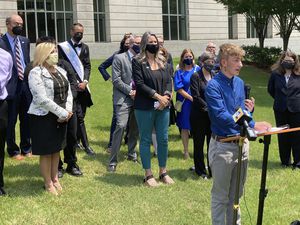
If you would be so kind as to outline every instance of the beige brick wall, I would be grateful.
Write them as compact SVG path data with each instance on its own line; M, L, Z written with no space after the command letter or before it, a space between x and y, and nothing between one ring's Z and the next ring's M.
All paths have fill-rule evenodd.
M213 40L218 39L226 39L228 36L228 16L227 9L224 9L223 5L218 4L213 0L189 0L189 20L190 40L198 40L209 39Z
M157 34L162 34L162 11L161 0L121 0L123 1L115 0L109 0L109 11L110 25L111 26L107 27L111 36L111 42L119 42L125 32L131 32L137 34L142 34L146 31L150 31Z
M12 14L17 13L17 0L0 0L0 31L1 33L5 33L6 31L5 19Z

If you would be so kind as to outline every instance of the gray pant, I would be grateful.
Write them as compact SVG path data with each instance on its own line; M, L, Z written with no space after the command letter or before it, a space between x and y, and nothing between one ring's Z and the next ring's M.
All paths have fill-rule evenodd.
M128 156L133 157L131 158L136 158L137 156L135 149L135 148L137 144L138 134L138 130L136 120L134 114L133 106L128 106L128 104L123 104L121 105L115 105L116 115L116 119L117 121L115 130L113 134L112 143L111 153L109 161L109 165L116 165L118 161L117 160L117 156L120 150L123 135L128 123L129 128L128 139Z
M211 137L209 148L209 159L211 170L212 170L213 184L211 192L211 209L212 225L233 225L233 210L234 198L236 190L237 168L238 154L239 148L238 144L232 143L222 143L215 140ZM246 179L248 163L248 159L249 143L247 139L245 139L243 147L242 163L241 178L239 196L240 198L242 195L244 186ZM239 209L238 214L237 224L241 224L241 215Z

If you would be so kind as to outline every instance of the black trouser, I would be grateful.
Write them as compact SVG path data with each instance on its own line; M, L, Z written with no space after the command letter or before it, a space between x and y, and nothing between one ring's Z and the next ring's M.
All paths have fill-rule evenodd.
M72 166L76 164L77 160L76 154L77 134L77 119L76 112L74 112L72 116L69 120L67 126L67 135L66 146L63 151L64 153L64 162L68 164L68 166ZM63 165L63 163L61 159L60 160L59 165L59 169L62 169Z
M3 187L4 185L3 172L4 165L5 147L6 137L7 129L7 125L8 109L7 102L3 100L0 100L0 187Z
M199 176L203 174L207 174L205 166L204 157L204 149L205 138L206 136L207 148L207 155L208 155L210 138L211 138L210 121L209 117L207 112L197 112L191 111L190 117L191 131L193 139L194 149L194 159L195 171ZM208 156L207 157L207 162L209 175L211 176L211 174L209 166Z
M300 166L300 132L298 131L296 132L292 132L288 133L278 134L278 138L279 152L281 163L284 165L289 165L291 162L291 151L294 159L293 165L296 166ZM291 128L298 127L300 126L300 112L293 113L288 111L282 112L274 111L276 123L276 126L281 126L287 124L289 124Z
M8 106L8 113L7 136L7 149L9 156L13 156L21 153L26 154L31 151L30 135L29 128L29 124L27 111L28 111L31 100L31 96L27 88L26 84L22 81L18 81L17 89L16 91L16 95L13 99L7 100ZM20 128L20 147L16 144L15 135L15 127L17 120L19 114Z
M85 117L87 106L83 104L82 104L78 101L76 101L76 105L77 123L77 141L80 141L81 139L82 144L85 148L89 146L89 144L86 130L85 125L84 119Z

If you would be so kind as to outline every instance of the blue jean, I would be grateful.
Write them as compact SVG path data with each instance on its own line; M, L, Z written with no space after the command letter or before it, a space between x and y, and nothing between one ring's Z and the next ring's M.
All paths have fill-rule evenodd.
M139 147L142 164L144 169L151 169L151 155L150 148L152 140L152 131L154 127L156 131L157 143L157 155L160 168L165 168L166 166L168 147L168 138L169 116L169 109L167 108L163 110L135 110L135 114L140 136L140 147Z

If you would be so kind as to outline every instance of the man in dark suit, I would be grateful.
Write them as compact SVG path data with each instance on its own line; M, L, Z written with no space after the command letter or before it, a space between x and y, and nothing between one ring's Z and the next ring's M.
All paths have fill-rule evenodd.
M20 36L23 28L23 19L18 15L12 15L6 19L7 32L5 33L0 41L0 46L11 54L13 61L12 77L7 85L8 97L7 95L8 111L7 142L7 150L9 155L15 159L20 160L24 159L23 155L30 157L31 155L31 146L27 111L30 104L30 94L25 82L24 81L24 70L26 66L30 61L30 41L26 37ZM20 148L15 141L15 127L18 115L19 115L20 127Z
M78 85L78 93L76 103L76 111L78 124L77 131L78 136L78 140L81 140L83 146L87 154L92 156L96 154L95 153L89 144L88 140L85 126L84 119L86 112L86 108L93 105L88 85L91 69L89 50L88 46L81 41L84 31L83 25L79 23L74 23L71 29L71 34L72 38L65 42L59 44L58 47L59 57L68 61L72 66L76 72Z
M6 86L11 76L13 64L12 58L10 54L6 51L1 48L0 49L0 63L1 61L0 68L0 196L2 196L6 194L6 193L3 188L4 184L3 175L4 162L6 134L7 132L6 127L7 129L7 123L8 111L6 99L7 95L7 91Z

